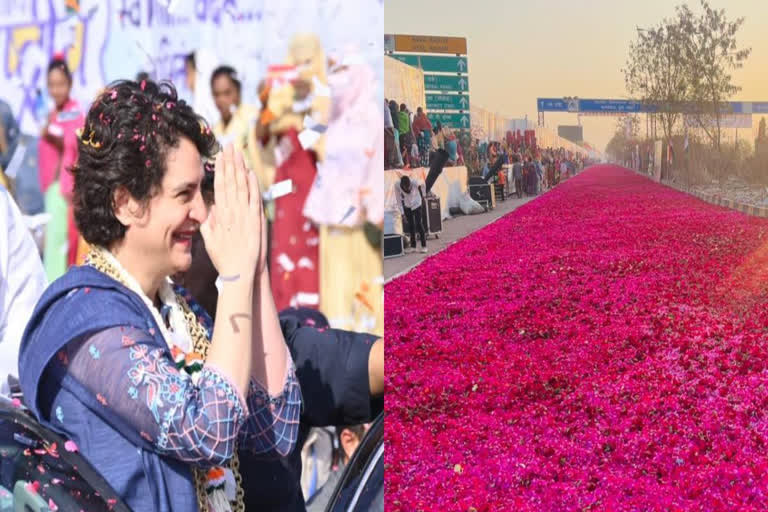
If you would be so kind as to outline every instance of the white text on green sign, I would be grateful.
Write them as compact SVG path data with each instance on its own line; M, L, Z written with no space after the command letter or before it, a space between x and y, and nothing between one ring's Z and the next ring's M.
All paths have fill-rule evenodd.
M425 91L447 91L464 92L469 90L469 85L468 78L463 76L453 76L431 75L424 74Z
M428 113L429 118L433 124L439 122L444 126L447 126L455 128L461 128L468 129L470 126L470 119L469 115L465 114L437 113Z
M447 94L427 94L426 99L427 109L450 110L469 110L469 98L467 95Z
M393 54L392 57L414 67L420 68L425 72L437 72L464 73L468 73L467 59L463 57L437 56L408 54Z

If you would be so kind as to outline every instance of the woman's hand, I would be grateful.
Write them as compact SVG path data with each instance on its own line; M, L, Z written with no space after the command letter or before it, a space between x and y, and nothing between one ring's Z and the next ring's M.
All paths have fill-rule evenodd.
M216 158L214 180L214 194L215 200L208 217L201 227L201 231L207 252L222 280L237 280L242 277L252 279L262 272L266 251L266 229L261 196L256 176L246 169L242 154L234 151L232 146L228 145Z

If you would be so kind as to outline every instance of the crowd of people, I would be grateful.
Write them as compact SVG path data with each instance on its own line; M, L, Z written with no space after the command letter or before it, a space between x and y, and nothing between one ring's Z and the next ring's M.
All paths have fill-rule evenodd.
M536 193L550 188L558 183L561 175L573 174L575 170L583 166L583 155L561 148L538 148L534 138L509 136L503 141L490 141L473 138L468 130L457 130L444 126L440 122L432 123L427 112L420 105L414 114L405 103L384 99L384 134L385 139L384 158L385 169L406 169L429 166L437 151L441 149L448 153L447 166L466 165L470 175L486 175L498 157L502 157L505 164L513 165L516 161L521 163L521 179L525 193Z
M468 143L469 148L467 152L469 159L468 167L470 175L478 175L487 178L490 171L500 158L503 165L508 165L512 167L513 180L520 180L519 186L515 186L515 192L530 195L534 195L550 189L559 183L561 179L571 176L584 167L584 155L562 148L543 148L536 145L534 141L528 145L522 142L496 141L484 142L477 138ZM502 170L497 171L503 175ZM502 180L507 178L502 176Z
M538 151L527 151L523 156L519 153L513 153L510 160L512 164L512 177L514 181L516 194L520 199L524 194L528 196L534 196L546 191L559 184L562 180L572 176L583 168L584 163L581 155L569 152L562 148L558 150L548 148ZM506 161L508 154L502 149L502 154Z
M506 186L509 180L514 184L514 193L519 197L537 195L557 185L561 180L573 175L583 167L583 155L561 148L541 148L536 145L535 133L531 130L523 134L508 133L504 141L490 141L472 138L468 130L454 131L438 122L432 123L423 107L417 107L415 114L402 102L384 99L384 159L385 169L406 169L430 167L439 151L447 152L446 166L466 165L469 176L479 176L500 186ZM426 227L423 221L424 200L427 194L424 183L414 176L403 176L394 185L394 193L397 209L404 220L409 236L404 249L405 253L416 251L418 240L422 254L428 252L426 241Z
M24 404L43 426L69 439L132 510L304 510L310 498L314 509L323 508L331 493L302 476L304 445L314 428L336 427L336 453L325 474L341 471L369 423L383 411L384 359L380 249L383 202L380 167L381 135L371 70L352 50L328 59L315 35L295 36L286 63L296 75L284 76L286 64L269 70L259 89L260 106L244 104L236 68L222 64L202 80L193 53L187 57L187 86L194 94L209 87L219 118L204 117L179 95L174 85L146 74L107 85L87 107L72 99L73 76L63 56L55 55L47 70L47 90L53 102L37 140L37 168L29 171L13 157L22 135L8 105L0 109L0 393L22 392ZM38 243L28 228L30 214L46 214L44 238ZM42 200L28 199L31 181ZM1 473L0 487L12 486Z
M584 155L562 148L544 148L537 146L534 138L527 144L521 140L515 142L511 136L504 141L483 141L466 137L466 153L468 157L467 167L470 176L480 176L501 185L506 185L508 179L514 187L514 193L519 197L537 195L550 189L565 179L572 176L584 167ZM490 176L493 168L497 169L495 176ZM510 170L509 177L506 169Z
M439 121L433 124L424 108L419 106L414 114L405 103L398 104L396 100L388 100L384 98L384 170L397 169L408 169L429 166L438 150L445 150L448 154L447 166L464 165L464 157L458 134L451 128L443 125Z

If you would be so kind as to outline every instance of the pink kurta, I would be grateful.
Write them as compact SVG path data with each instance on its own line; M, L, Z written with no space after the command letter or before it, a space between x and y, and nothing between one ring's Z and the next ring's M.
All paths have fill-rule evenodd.
M41 188L43 195L50 185L58 179L60 184L61 193L69 204L68 213L68 239L69 243L68 262L71 265L75 264L78 244L78 234L74 220L71 202L74 183L74 178L69 170L76 162L78 153L77 144L77 130L84 126L84 114L77 101L69 99L62 109L51 112L49 116L49 131L63 133L63 149L60 153L58 148L41 136L39 143L39 176Z

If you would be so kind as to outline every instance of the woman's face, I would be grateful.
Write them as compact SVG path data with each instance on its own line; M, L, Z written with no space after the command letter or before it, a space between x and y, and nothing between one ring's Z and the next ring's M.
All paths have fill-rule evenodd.
M231 116L231 109L239 103L239 94L233 81L226 75L220 75L212 82L212 92L215 103L223 119L228 120Z
M126 233L125 243L133 246L133 252L146 255L146 260L156 262L155 270L169 276L189 269L192 261L192 241L199 229L200 224L206 219L208 211L203 199L200 184L204 173L201 157L194 144L188 138L181 138L178 148L172 148L168 154L166 164L167 169L159 191L150 200L148 205L137 220L131 223Z
M62 108L69 98L71 87L70 81L65 73L61 69L54 68L48 73L47 80L47 88L50 95L54 101L58 110Z

